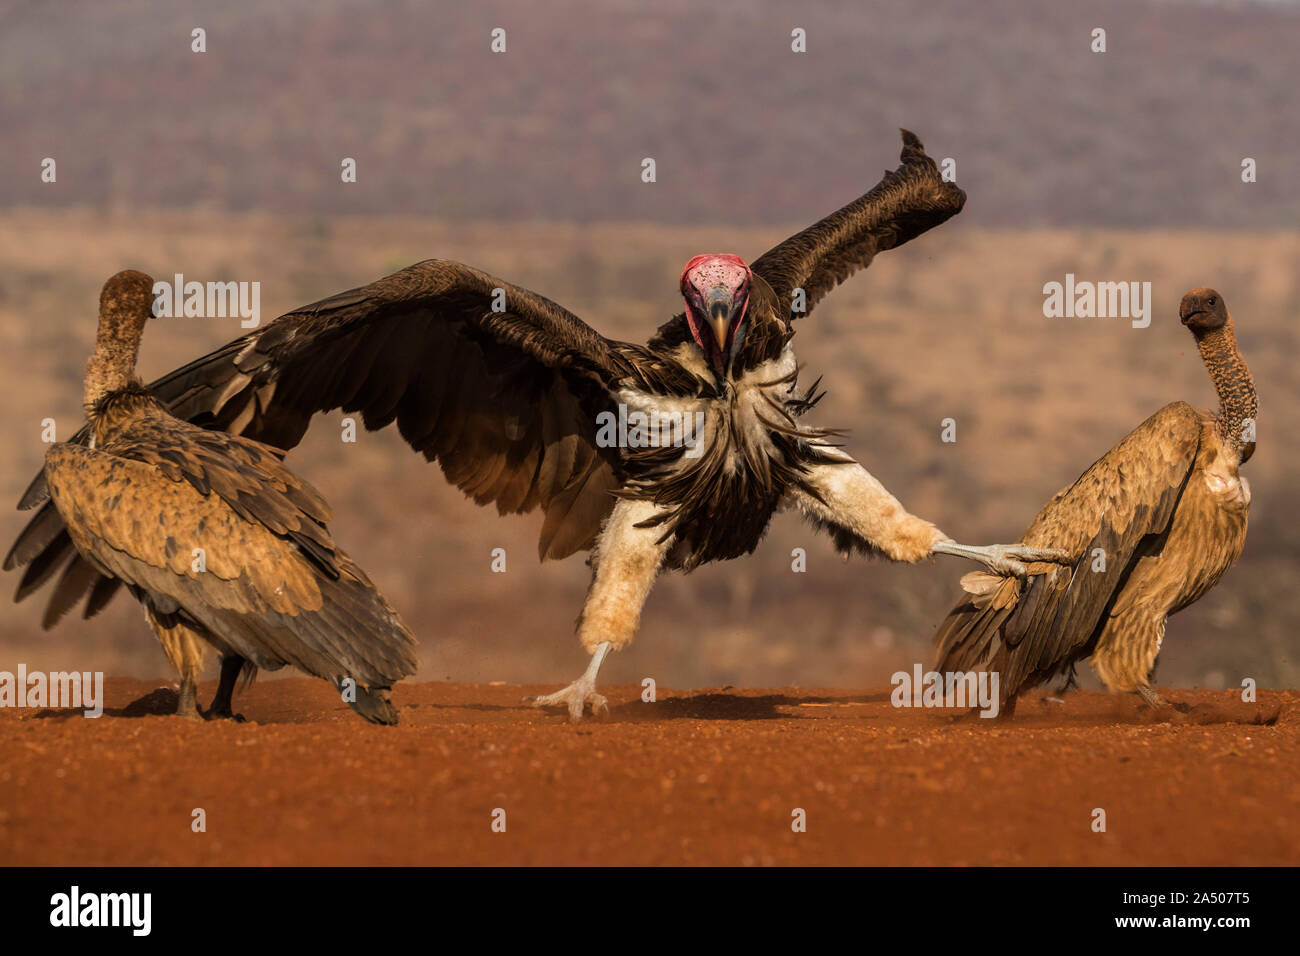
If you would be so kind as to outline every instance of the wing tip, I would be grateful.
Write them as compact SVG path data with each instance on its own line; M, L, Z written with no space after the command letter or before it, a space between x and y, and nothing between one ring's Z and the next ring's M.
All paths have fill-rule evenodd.
M905 159L908 150L911 149L924 153L924 147L921 141L917 135L909 129L900 127L899 129L903 143L903 155Z

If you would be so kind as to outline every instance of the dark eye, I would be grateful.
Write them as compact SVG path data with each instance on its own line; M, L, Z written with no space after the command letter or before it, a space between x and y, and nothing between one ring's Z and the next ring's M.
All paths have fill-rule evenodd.
M1212 296L1207 299L1207 304L1212 307L1216 305L1217 301L1216 297Z

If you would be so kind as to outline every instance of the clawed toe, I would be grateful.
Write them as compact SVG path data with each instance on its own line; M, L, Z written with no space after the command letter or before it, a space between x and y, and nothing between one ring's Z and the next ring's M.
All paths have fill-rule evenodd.
M602 695L595 693L594 687L579 681L557 692L548 695L523 697L523 702L539 708L556 706L567 708L571 720L577 721L582 719L585 710L589 705L592 716L606 716L609 712L608 702Z
M1019 579L1024 580L1028 575L1027 568L1020 562L1007 557L1002 557L990 561L988 565L995 573L1012 575Z
M1048 562L1062 564L1071 563L1072 559L1068 552L1060 549L1017 546L1012 546L1006 549L1007 556L1026 562Z
M604 716L610 712L606 699L595 692L596 680L601 664L612 646L608 641L598 644L592 653L592 659L585 673L577 680L557 692L542 696L530 696L523 698L523 702L536 707L560 706L568 709L571 721L581 721L586 707L590 705L592 716Z
M1137 688L1136 692L1146 705L1155 710L1175 709L1167 701L1151 688L1144 685Z
M1018 545L995 545L988 548L990 560L986 563L995 573L1010 574L1022 580L1028 577L1027 563L1037 563L1041 562L1067 564L1072 560L1068 552L1058 549L1033 547Z
M1023 581L1029 574L1025 563L1044 562L1068 563L1070 559L1068 554L1062 550L1012 545L966 546L946 539L932 546L934 553L948 554L979 562L991 572L998 575L1011 575Z
M237 723L242 723L247 721L244 715L233 713L229 711L219 711L214 708L202 713L202 718L207 721L222 720L230 720Z

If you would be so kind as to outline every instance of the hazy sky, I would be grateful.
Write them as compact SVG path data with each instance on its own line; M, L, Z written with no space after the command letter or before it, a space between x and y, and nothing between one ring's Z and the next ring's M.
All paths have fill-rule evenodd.
M897 160L897 126L913 127L936 157L951 157L971 200L965 218L987 224L1286 227L1300 222L1300 132L1294 100L1294 62L1300 46L1300 7L1296 3L1105 0L1091 4L890 0L861 4L725 0L704 4L665 0L454 3L285 0L274 5L137 0L119 3L13 4L0 13L1 204L219 207L295 214L404 213L464 219L641 220L693 223L800 222L852 199ZM341 183L342 159L357 160L357 182ZM44 158L56 159L57 183L40 181ZM1241 183L1241 163L1256 160L1257 182ZM655 159L656 182L641 182L644 159ZM193 29L204 29L206 52L191 51ZM490 49L494 28L505 30L505 52ZM795 29L806 32L806 53L791 50ZM1106 52L1092 52L1096 28L1105 29Z

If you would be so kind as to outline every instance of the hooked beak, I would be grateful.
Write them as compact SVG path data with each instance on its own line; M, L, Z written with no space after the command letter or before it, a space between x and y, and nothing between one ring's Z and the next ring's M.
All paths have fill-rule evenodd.
M734 300L730 290L720 287L709 291L704 300L708 317L708 323L714 334L720 355L725 362L727 355L727 342L734 311Z

